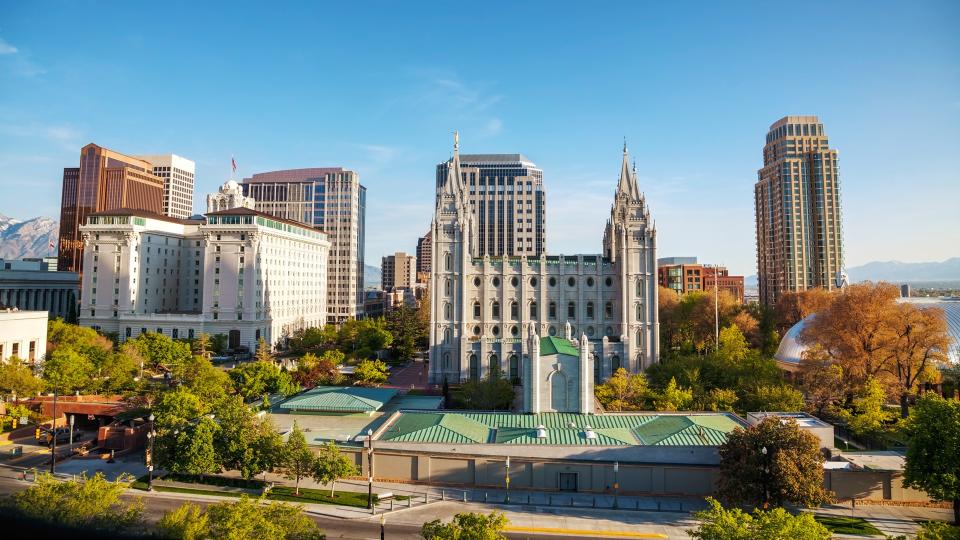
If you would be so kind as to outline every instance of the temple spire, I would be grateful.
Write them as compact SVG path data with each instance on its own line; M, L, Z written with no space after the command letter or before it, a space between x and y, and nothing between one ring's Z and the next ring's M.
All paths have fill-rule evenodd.
M623 193L632 197L633 193L631 186L631 178L629 166L629 157L626 142L624 138L623 157L621 171L617 190L618 194Z

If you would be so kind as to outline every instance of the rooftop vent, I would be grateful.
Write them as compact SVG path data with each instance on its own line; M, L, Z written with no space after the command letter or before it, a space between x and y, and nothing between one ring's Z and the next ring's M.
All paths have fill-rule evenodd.
M547 436L547 431L545 427L541 424L536 427L536 438L541 439L546 439L548 435Z
M584 435L586 439L596 439L597 437L596 433L594 432L592 427L588 425L584 427Z

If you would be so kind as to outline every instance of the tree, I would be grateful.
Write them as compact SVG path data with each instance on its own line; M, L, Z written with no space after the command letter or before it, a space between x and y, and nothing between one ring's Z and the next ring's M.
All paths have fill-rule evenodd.
M234 540L252 540L275 539L298 540L322 540L324 537L313 520L302 513L302 507L278 502L262 504L261 500L253 499L243 494L236 502L224 502L212 505L203 510L193 503L187 503L165 514L157 525L158 531L164 537L180 540L197 540L209 538L224 538Z
M745 429L737 429L728 435L727 441L719 448L721 460L717 494L721 499L732 504L746 504L765 507L769 505L781 506L786 502L806 506L816 506L829 501L832 495L823 488L823 475L822 464L824 460L817 437L799 428L794 420L783 422L779 417L769 416L756 425Z
M221 401L214 409L215 417L220 427L213 441L218 463L225 469L239 471L243 477L249 479L279 463L279 456L282 440L269 419L256 417L252 410L244 403L241 397L237 396Z
M841 409L840 417L846 421L854 434L871 438L876 438L884 431L886 423L893 419L893 415L885 409L886 393L882 385L875 378L869 378L863 386L859 389L854 398L850 409Z
M904 476L904 485L922 490L932 498L952 502L954 514L954 522L960 526L960 401L943 399L933 394L927 394L917 401L906 424L906 433L908 438Z
M613 375L602 384L595 386L595 396L604 408L604 409L617 412L639 410L643 408L648 394L646 377L641 373L630 374L622 367L616 370Z
M321 385L338 385L342 383L343 377L338 367L345 361L345 355L337 350L327 350L319 358L311 353L307 353L298 360L296 369L292 376L294 381L304 387L311 387Z
M270 346L263 337L259 338L255 355L255 359L260 362L274 364L275 360Z
M202 417L194 424L190 424L183 428L177 429L173 435L173 451L165 454L167 459L164 465L170 472L192 475L203 475L217 472L220 468L214 444L215 438L219 430L218 424L208 417Z
M31 367L22 360L15 356L11 356L7 361L0 361L0 397L4 398L11 397L26 397L35 395L40 392L43 385L43 381L35 376Z
M260 397L266 393L280 393L286 396L296 393L299 389L291 377L289 373L281 371L275 364L265 361L256 361L243 364L229 371L229 376L233 381L237 391L247 401Z
M176 363L188 360L191 356L190 345L185 342L173 340L162 333L148 332L138 336L130 341L136 346L142 357L153 366L170 366Z
M921 524L921 528L916 536L916 540L960 540L960 526L952 526L946 523L933 521L928 521Z
M331 489L331 499L335 494L335 485L336 481L345 477L354 476L358 475L359 473L354 463L346 456L340 453L338 446L333 441L329 441L320 451L315 461L311 475L316 482L323 484L330 483Z
M679 386L675 379L671 378L667 386L658 392L654 392L652 398L654 409L660 411L675 411L688 409L693 400L693 391Z
M718 352L718 356L724 361L733 363L741 361L745 359L749 353L749 347L746 338L737 325L733 324L720 330L719 339L720 346Z
M477 513L460 513L455 515L451 522L446 524L439 520L424 523L421 529L421 536L426 540L506 540L503 530L509 523L507 519L502 513L492 512L488 515Z
M725 509L713 497L707 497L709 508L694 514L700 522L699 527L687 531L691 538L702 540L751 540L760 538L768 539L815 540L829 540L833 535L826 527L816 521L812 513L801 513L795 516L780 507L769 511L755 510L751 515L738 508Z
M60 348L70 348L88 357L98 354L107 354L113 349L113 343L107 338L99 334L94 330L90 328L67 323L60 319L54 319L48 322L48 339L47 355Z
M356 366L354 374L356 384L363 386L378 386L387 381L387 377L388 370L387 366L382 360L363 360Z
M143 504L139 499L125 503L120 498L130 484L129 478L121 478L113 482L106 480L100 472L90 478L84 473L79 479L61 481L48 474L39 474L35 483L25 490L11 496L8 504L10 509L26 518L79 529L100 531L106 534L132 532L141 524Z
M175 363L171 370L172 379L182 385L192 393L198 396L203 402L213 405L225 398L234 390L232 381L229 375L216 367L204 356L196 355Z
M902 418L907 418L909 414L909 400L915 395L920 382L936 382L939 378L938 367L950 364L947 354L951 340L943 310L938 308L921 309L911 304L897 304L892 322L895 344L890 353L892 369L896 378Z
M92 362L85 356L70 347L59 347L52 353L48 355L48 359L44 362L43 377L45 381L45 385L49 390L64 394L71 394L76 391L83 391L90 386L94 368Z
M767 411L790 412L803 410L804 402L802 392L782 382L777 384L757 386L746 390L740 398L739 405L740 409L746 411Z
M395 357L401 360L409 360L413 358L419 345L423 340L424 336L428 334L428 323L425 324L417 310L402 303L389 311L387 315L387 328L393 336L391 348Z
M211 343L209 334L201 332L191 344L191 350L196 354L205 358L207 358Z
M801 386L809 403L818 416L840 404L846 396L847 384L844 378L843 368L832 361L822 348L815 346L803 353L800 363L800 377L803 381Z
M295 494L299 496L299 484L300 480L312 474L315 468L316 458L308 446L305 437L296 422L284 446L284 460L283 467L286 477L296 482Z
M774 309L775 317L777 321L779 333L783 334L798 322L812 314L820 312L830 307L834 297L829 290L819 287L797 292L786 292L780 296Z
M465 406L470 409L483 410L506 410L511 408L515 396L512 384L507 379L493 373L489 377L479 380L470 380L463 384L461 388Z
M220 333L210 336L210 348L212 352L218 355L223 354L227 350L228 342L228 336L225 334Z

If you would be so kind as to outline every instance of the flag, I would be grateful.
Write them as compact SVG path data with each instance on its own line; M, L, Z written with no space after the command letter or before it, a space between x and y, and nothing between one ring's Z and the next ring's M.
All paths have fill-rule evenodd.
M53 242L51 241L48 242L50 249L55 249L55 246Z
M234 158L232 156L231 158L231 163L233 172L236 172L237 168L237 164Z

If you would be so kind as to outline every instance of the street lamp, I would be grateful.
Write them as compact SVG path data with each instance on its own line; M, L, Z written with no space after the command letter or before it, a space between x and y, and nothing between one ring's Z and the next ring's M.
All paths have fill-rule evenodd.
M613 508L618 509L618 503L619 485L618 480L619 464L616 460L613 466L614 478L614 495Z
M51 475L55 474L55 465L57 453L56 447L57 433L56 425L57 421L57 404L58 392L55 388L54 393L52 419L52 435L51 465L50 469Z
M148 442L148 447L146 455L146 462L148 470L148 491L152 491L153 468L153 447L156 436L156 432L154 428L155 415L151 413L148 419L150 423L150 427L147 434Z
M761 480L763 491L763 508L768 509L769 491L767 485L767 476L769 472L769 469L766 458L768 451L767 447L763 446L761 449L761 453L764 457L763 459L764 463L760 466L761 476Z
M75 419L75 415L71 413L69 424L70 424L69 441L69 445L72 450L73 439L73 435Z
M372 429L367 429L367 435L368 447L367 451L368 461L368 495L367 508L373 510L373 497L372 493L374 476L373 463L373 446L372 437L373 433Z
M506 471L505 478L506 490L505 503L509 504L510 500L509 494L510 482L510 458L508 455L506 458L505 467Z
M381 514L380 521L380 540L385 540L385 514Z

